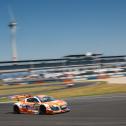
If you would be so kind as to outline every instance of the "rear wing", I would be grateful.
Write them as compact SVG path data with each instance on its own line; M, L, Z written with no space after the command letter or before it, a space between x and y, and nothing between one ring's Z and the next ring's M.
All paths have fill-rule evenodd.
M20 101L26 98L32 97L32 95L28 94L23 94L19 95L15 95L9 96L9 99L16 101Z

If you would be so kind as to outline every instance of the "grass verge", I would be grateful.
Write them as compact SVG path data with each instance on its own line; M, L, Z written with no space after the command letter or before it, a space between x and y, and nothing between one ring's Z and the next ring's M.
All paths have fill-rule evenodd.
M74 89L70 88L68 89L55 92L50 92L46 94L49 95L53 96L57 98L62 98L73 97L86 96L90 96L101 95L106 94L121 93L126 93L126 85L122 85L118 84L120 85L115 84L109 85L111 84L99 84L95 85L84 87L72 88Z
M62 86L58 86L54 85L53 87L53 85L48 87L36 87L30 88L26 86L26 88L21 89L19 88L17 89L3 90L3 92L0 92L0 94L8 95L9 94L13 92L14 93L23 93L28 92L26 93L40 94L44 94L52 96L58 98L66 98L70 97L87 96L91 96L107 94L118 93L126 93L126 85L124 84L108 84L100 82L101 83L99 83L95 85L86 86L74 88L70 88L64 89L62 91ZM5 98L1 98L0 101L1 102L5 101L9 101L7 97L3 97ZM37 91L41 91L39 93L35 92Z

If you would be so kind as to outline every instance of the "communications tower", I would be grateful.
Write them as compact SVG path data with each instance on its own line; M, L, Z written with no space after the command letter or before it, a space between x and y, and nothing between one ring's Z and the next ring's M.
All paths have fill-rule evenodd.
M13 61L17 61L17 55L16 42L16 27L17 23L15 19L12 19L12 21L8 23L10 24L8 25L11 31L11 37L12 51L12 59Z

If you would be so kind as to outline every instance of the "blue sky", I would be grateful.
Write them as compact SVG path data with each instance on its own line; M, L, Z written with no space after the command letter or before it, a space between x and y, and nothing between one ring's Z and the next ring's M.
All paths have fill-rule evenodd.
M17 27L17 46L18 58L19 60L28 59L59 58L65 55L72 54L79 54L88 52L101 53L105 55L117 55L126 54L126 0L0 0L0 61L8 60L12 60L11 51L10 31L8 27L8 24L11 19L8 13L8 6L11 6L12 9L18 24Z

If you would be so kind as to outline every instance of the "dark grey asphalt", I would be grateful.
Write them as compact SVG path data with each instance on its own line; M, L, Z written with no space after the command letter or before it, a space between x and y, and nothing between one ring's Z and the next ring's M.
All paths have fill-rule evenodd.
M41 116L43 115L38 115L14 114L12 112L12 108L11 104L0 104L0 125L3 126L126 126L126 94L122 94L124 95L117 95L111 96L111 95L92 97L83 97L79 98L67 99L71 109L71 112L66 113L62 114L52 115L47 115Z

